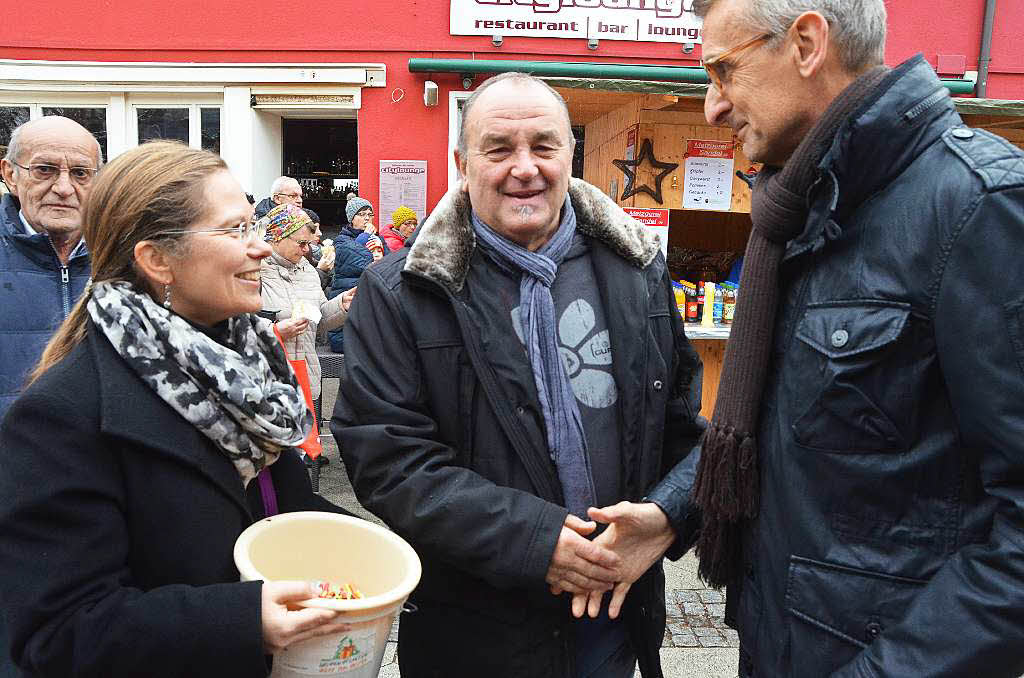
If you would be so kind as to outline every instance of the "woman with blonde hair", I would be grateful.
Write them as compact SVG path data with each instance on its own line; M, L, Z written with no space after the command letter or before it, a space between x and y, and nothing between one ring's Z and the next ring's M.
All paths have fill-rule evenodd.
M92 256L93 280L44 353L27 388L0 425L0 585L10 645L0 662L12 661L32 676L235 676L248 678L268 674L269 656L292 643L345 628L331 610L288 609L290 603L313 596L308 582L240 582L231 554L236 537L255 520L279 512L304 509L342 511L311 492L308 476L294 448L309 431L312 419L269 322L253 314L261 308L259 264L271 252L252 223L252 207L219 156L171 142L155 142L123 153L99 173L84 215L83 232Z

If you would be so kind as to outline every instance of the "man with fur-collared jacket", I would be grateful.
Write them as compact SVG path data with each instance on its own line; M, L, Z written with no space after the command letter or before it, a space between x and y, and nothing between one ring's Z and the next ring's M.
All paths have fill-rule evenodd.
M665 627L663 553L676 558L686 550L694 515L670 523L662 507L679 505L673 485L660 485L667 472L692 473L687 460L700 435L700 359L685 337L658 240L595 188L570 176L573 140L564 103L552 89L528 75L508 73L484 82L467 102L456 158L462 178L403 249L364 271L345 331L346 372L331 425L360 502L414 545L423 562L423 579L411 598L419 610L402 618L398 654L403 676L632 677L637 661L645 678L662 676L658 653Z

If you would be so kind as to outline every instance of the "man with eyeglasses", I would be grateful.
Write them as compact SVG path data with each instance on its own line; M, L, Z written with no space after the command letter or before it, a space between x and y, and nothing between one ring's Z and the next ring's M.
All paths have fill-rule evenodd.
M14 130L6 155L0 162L0 174L10 192L0 199L0 364L0 419L21 390L26 375L38 360L51 335L68 314L83 290L90 274L88 253L81 235L82 215L93 179L101 163L101 151L98 141L77 122L58 116L48 116L23 124Z
M886 10L882 0L695 0L694 9L703 19L703 54L710 81L704 113L711 124L730 126L748 158L765 163L753 187L752 222L740 283L740 296L711 423L702 443L696 475L676 475L675 503L665 505L671 520L700 515L696 547L703 579L727 590L726 622L739 631L741 677L1018 676L1024 673L1024 265L1024 152L990 133L966 128L933 68L919 55L893 68L885 67Z
M261 219L276 206L283 204L290 204L301 208L303 203L303 190L300 183L296 179L286 176L280 176L271 184L271 195L258 203L255 209L255 219Z

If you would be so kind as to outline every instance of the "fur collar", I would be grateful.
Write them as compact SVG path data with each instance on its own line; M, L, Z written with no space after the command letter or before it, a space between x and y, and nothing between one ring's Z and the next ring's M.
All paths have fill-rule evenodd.
M466 277L476 241L470 220L471 206L468 195L459 184L446 194L419 230L407 256L404 269L430 278L457 292L461 290ZM658 238L639 222L629 216L614 202L593 186L574 177L570 181L569 194L572 205L576 212L578 231L600 241L637 268L644 268L654 259L660 248Z

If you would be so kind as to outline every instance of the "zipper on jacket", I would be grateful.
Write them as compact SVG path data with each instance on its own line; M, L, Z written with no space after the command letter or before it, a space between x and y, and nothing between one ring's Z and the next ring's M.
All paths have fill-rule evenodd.
M60 268L61 280L61 292L64 318L66 319L69 315L71 310L71 303L70 280L69 266L62 261L53 243L47 235L47 240L49 243Z
M473 366L477 368L477 377L498 418L501 429L506 433L513 448L517 453L525 468L528 476L537 488L540 497L556 502L561 495L560 486L554 473L549 465L540 463L531 445L521 429L522 425L507 407L502 407L503 401L499 388L492 374L487 371L489 367L478 343L474 341L468 322L459 308L460 303L449 289L425 275L411 271L403 271L403 274L442 294L450 304L464 337L469 337L465 344Z
M70 313L70 296L70 278L68 266L62 264L61 269L62 295L64 313L64 317L67 318Z

